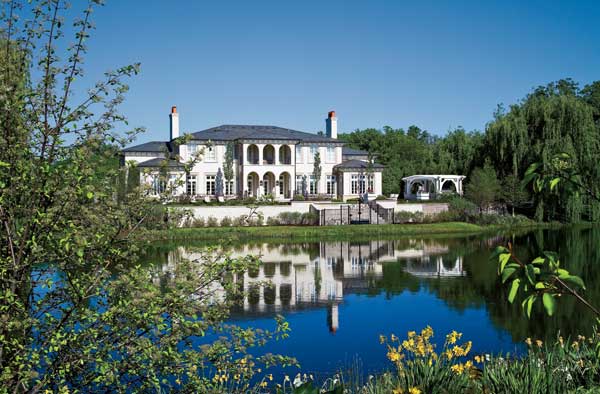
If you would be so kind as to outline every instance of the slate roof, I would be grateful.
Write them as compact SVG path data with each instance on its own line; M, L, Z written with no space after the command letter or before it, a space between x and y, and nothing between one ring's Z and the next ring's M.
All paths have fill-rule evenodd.
M342 150L342 154L344 155L351 156L368 156L368 151L361 150L348 147L344 146Z
M361 169L365 170L368 168L369 164L368 162L360 160L349 160L341 163L335 166L334 165L334 169ZM375 170L381 170L385 168L385 166L381 164L377 163L372 163L372 168Z
M163 164L167 159L163 158L155 158L140 163L136 166L141 167L148 167L157 168L163 166ZM172 159L168 159L167 165L167 167L172 168L183 167L182 163L176 160Z
M223 125L192 133L192 138L196 140L227 141L232 141L242 139L260 139L283 140L293 140L303 142L327 142L341 144L342 141L315 134L274 126L248 125Z
M166 149L170 151L170 143L163 141L153 141L134 146L123 149L122 152L162 152Z

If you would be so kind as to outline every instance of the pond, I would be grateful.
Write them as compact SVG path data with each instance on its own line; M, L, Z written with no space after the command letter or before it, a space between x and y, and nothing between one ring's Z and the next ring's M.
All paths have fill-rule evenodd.
M523 353L523 341L528 337L549 341L555 339L559 332L564 336L590 333L595 320L589 312L569 297L562 297L556 315L547 317L541 309L535 310L530 320L523 316L519 301L511 305L506 300L507 292L497 278L497 265L488 259L495 246L512 242L518 254L524 258L533 258L545 249L559 251L562 264L574 274L581 275L588 287L584 296L595 305L600 304L600 228L569 227L556 230L537 230L523 233L488 236L408 238L399 239L275 244L250 243L219 246L236 256L251 254L260 255L263 263L258 270L244 274L243 284L249 295L230 318L238 325L269 329L274 327L274 316L281 313L290 324L292 330L289 339L269 343L262 351L296 356L304 370L324 377L358 363L363 374L373 373L388 367L385 347L379 343L379 336L394 333L402 339L408 330L420 330L429 324L434 330L438 341L442 342L447 333L454 330L464 333L463 339L472 340L474 353ZM158 248L149 258L164 274L181 258L197 258L199 245L184 244ZM274 286L268 287L256 285L267 280Z

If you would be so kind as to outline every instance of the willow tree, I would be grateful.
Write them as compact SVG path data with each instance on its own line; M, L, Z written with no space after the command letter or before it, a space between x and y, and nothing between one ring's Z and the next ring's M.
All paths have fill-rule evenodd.
M600 156L600 129L594 119L594 108L585 101L575 83L569 80L563 80L536 89L519 104L511 106L508 112L501 110L497 111L493 120L488 126L486 132L487 148L494 165L500 176L513 175L522 178L525 171L532 162L539 162L546 167L550 164L550 160L558 153L565 153L574 158L574 164L578 172L589 188L596 190L600 187L600 171L596 162ZM540 219L555 219L569 221L581 220L582 216L593 217L596 202L590 202L577 194L568 194L559 189L556 194L538 196L536 202L536 216Z

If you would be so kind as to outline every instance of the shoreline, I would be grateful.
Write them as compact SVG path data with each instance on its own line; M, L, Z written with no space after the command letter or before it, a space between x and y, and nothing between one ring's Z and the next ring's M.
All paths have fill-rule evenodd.
M562 226L555 224L537 224L513 226L491 225L479 225L462 222L446 222L444 223L418 224L355 225L333 226L272 226L250 227L215 227L181 228L146 231L140 234L140 238L147 241L217 241L221 242L242 241L295 242L314 240L339 240L380 237L425 236L433 235L437 236L470 235L482 234L499 231L522 230L541 228L556 228Z

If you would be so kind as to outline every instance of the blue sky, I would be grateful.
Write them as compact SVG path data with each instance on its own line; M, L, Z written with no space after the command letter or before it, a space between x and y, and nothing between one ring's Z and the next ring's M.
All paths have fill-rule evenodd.
M140 140L163 139L168 136L168 114L171 105L178 105L182 131L195 131L221 124L269 124L313 132L323 129L327 110L337 110L340 131L382 126L405 127L415 124L435 134L444 134L448 129L461 125L468 129L484 129L498 103L513 104L538 85L569 76L583 84L600 79L600 1L423 1L258 1L110 0L94 14L97 30L89 43L90 52L86 62L87 80L119 65L138 61L142 63L142 73L131 81L131 92L122 108L133 126L146 126L147 132Z

